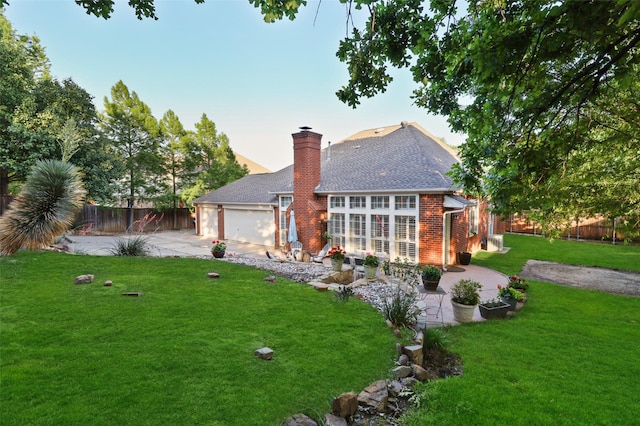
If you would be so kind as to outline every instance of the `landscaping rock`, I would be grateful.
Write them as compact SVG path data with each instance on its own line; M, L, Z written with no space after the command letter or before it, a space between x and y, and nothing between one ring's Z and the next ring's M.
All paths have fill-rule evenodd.
M266 360L271 360L273 356L273 350L267 347L263 347L255 351L255 355L260 358Z
M385 380L380 380L370 385L358 394L358 402L362 405L374 408L378 412L385 412L387 407L388 399L388 390Z
M392 373L395 378L404 378L410 376L412 373L412 368L409 366L399 366L392 369Z
M272 275L264 278L264 281L269 282L275 283L277 281L277 277L273 275Z
M318 423L306 415L304 414L296 414L288 418L287 418L283 424L283 426L318 426Z
M401 382L397 380L392 380L388 385L388 390L391 396L397 396L401 393L404 388L404 386Z
M409 377L401 379L401 383L406 387L408 388L412 388L419 382L416 378L412 377Z
M220 274L215 272L210 272L207 274L209 278L211 278L215 279L220 278Z
M347 421L343 418L330 413L326 413L324 417L324 426L348 426L348 425Z
M106 286L112 286L112 284L113 284L111 280L106 280L103 285Z
M410 363L409 357L405 354L402 354L398 359L398 364L402 366L408 366Z
M332 405L332 409L333 413L341 417L346 418L350 417L357 411L358 405L358 395L354 392L348 392L340 395L333 400Z
M324 284L335 283L343 284L345 285L353 283L353 271L350 269L347 270L335 272L331 274L327 277L321 280Z
M423 363L423 354L421 345L413 345L411 346L405 346L403 352L405 354L408 356L412 363L420 365L424 364Z
M421 366L414 364L412 366L412 373L414 377L418 380L422 381L426 381L430 379L430 375L428 371Z
M74 284L87 284L92 283L94 279L94 275L88 275L82 275L75 277L74 282Z

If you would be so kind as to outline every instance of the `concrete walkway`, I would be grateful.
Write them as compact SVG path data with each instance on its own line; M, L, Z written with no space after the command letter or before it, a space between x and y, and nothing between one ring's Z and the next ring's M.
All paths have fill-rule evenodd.
M442 294L427 293L421 288L421 300L427 305L427 325L457 324L453 317L449 293L452 286L461 279L471 279L479 282L483 287L481 291L481 301L497 297L497 288L499 284L505 286L508 282L508 277L498 272L476 265L470 264L453 268L456 272L450 271L444 273L440 281L440 287L446 292ZM197 236L194 231L169 231L144 235L153 250L152 255L162 257L195 257L210 258L211 238ZM126 238L126 236L78 236L74 235L68 237L68 245L74 252L92 255L110 255L115 242L119 238ZM274 251L272 247L226 240L227 246L227 252L238 256L265 259L267 250ZM474 321L483 321L477 308L474 314Z

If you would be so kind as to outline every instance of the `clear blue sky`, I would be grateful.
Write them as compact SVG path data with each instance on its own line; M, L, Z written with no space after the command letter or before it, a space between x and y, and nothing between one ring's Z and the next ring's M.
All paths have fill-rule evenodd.
M124 0L117 0L112 18L107 20L88 15L72 0L11 0L4 13L19 34L38 35L51 63L52 74L60 80L70 77L93 96L97 110L104 110L104 98L116 82L121 80L147 104L158 119L170 108L177 113L186 129L192 129L203 113L216 123L218 130L227 134L234 150L274 171L291 164L293 159L291 135L301 126L309 126L323 135L323 148L330 141L334 143L361 130L397 124L404 120L417 122L436 135L455 145L462 143L464 136L450 132L444 118L430 115L413 105L410 96L415 86L408 70L394 72L394 80L387 92L372 99L364 99L356 111L341 103L334 94L347 80L346 64L340 62L335 55L340 41L345 36L345 8L336 0L323 0L317 12L318 0L310 0L294 22L286 20L270 24L264 23L260 12L245 0L208 0L199 6L190 0L156 0L158 20L137 20L133 11Z

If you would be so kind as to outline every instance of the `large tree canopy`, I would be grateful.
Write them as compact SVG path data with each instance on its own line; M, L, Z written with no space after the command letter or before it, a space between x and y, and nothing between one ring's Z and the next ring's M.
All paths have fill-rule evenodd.
M492 200L496 212L505 214L525 210L536 211L540 220L554 223L574 217L599 213L628 219L627 230L637 234L640 229L640 186L637 164L640 148L638 133L638 48L640 41L640 2L632 0L589 1L581 0L469 0L465 2L450 0L339 0L347 5L345 20L352 26L351 34L341 42L336 55L347 64L350 79L336 94L344 102L356 108L362 98L384 92L391 81L389 67L410 68L417 86L413 100L430 112L447 116L452 130L466 134L469 138L461 148L462 164L453 175L467 191L486 195ZM283 18L293 19L307 0L247 0L259 9L268 23ZM89 12L107 18L112 10L113 0L75 1ZM129 2L139 16L154 16L153 0L133 0ZM368 19L361 28L354 26L351 13L357 10L368 12Z

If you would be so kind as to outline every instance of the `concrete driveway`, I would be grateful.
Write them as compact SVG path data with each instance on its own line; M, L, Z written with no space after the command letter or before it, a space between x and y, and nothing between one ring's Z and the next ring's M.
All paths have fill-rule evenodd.
M202 257L207 258L211 257L211 238L197 236L193 230L182 230L180 231L168 231L142 235L148 242L152 249L151 256L166 257ZM132 235L86 236L73 235L68 237L67 243L73 252L94 255L111 255L111 251L117 239L137 237L137 233ZM227 241L227 252L246 257L266 257L266 250L273 251L273 247L238 242Z

